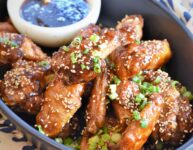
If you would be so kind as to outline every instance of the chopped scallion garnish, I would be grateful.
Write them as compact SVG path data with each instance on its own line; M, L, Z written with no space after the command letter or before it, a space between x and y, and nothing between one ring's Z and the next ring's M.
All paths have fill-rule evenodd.
M98 64L94 64L94 72L97 73L101 73L101 69L100 64L96 63Z
M155 84L159 84L161 81L161 77L159 76L158 75L154 81Z
M140 113L136 110L134 111L133 112L133 118L136 120L140 120L141 118Z
M71 60L73 64L76 63L77 63L77 57L75 53L73 53L75 52L71 53L70 58L71 56Z
M70 51L69 50L69 47L65 46L63 46L62 49L66 52Z
M147 119L144 119L140 120L140 126L143 128L147 128L148 126L148 120Z
M139 40L134 41L137 43L135 44L141 44L141 41Z
M55 141L61 144L63 144L63 142L62 138L55 138Z
M48 68L50 65L48 61L42 61L38 63L39 65L39 66Z
M113 133L111 136L111 141L115 143L115 144L119 142L121 138L121 134L119 133Z
M37 125L38 130L40 133L45 134L45 133L42 128L41 125Z
M90 40L95 43L97 43L100 39L100 37L96 34L94 34L90 36Z
M90 50L88 48L84 50L83 53L84 54L88 54Z
M84 70L87 68L86 65L82 64L81 65L81 69Z
M72 46L75 47L79 46L81 44L82 40L82 36L77 36L79 37L75 37L71 43Z
M121 81L115 74L112 79L115 84L119 85Z
M135 102L139 103L143 100L145 99L145 95L144 95L141 93L139 93L135 98Z

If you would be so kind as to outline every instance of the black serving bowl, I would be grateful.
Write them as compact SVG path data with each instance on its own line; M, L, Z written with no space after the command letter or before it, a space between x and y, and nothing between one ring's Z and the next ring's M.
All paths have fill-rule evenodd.
M144 34L144 39L168 39L172 49L173 53L173 57L167 65L167 69L169 73L174 79L178 80L192 91L193 91L193 36L183 24L170 12L165 8L159 4L156 0L102 0L102 9L99 21L101 23L105 26L113 26L127 14L139 14L143 15L145 21ZM35 119L24 115L25 116L20 117L16 114L0 100L0 109L17 128L21 130L30 141L38 147L42 149L51 149L49 150L58 149L69 150L70 148L64 146L47 137L40 133L30 125L31 120ZM190 137L188 141L178 148L180 150L193 150L193 137ZM5 0L0 0L0 14L1 20L6 14L6 8ZM4 68L0 68L0 77L3 77Z

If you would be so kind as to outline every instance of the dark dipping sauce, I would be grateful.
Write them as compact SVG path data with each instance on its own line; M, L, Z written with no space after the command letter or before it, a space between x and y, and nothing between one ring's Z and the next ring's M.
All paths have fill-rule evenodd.
M21 16L27 21L31 23L39 26L50 27L58 27L65 26L76 23L86 17L89 11L89 7L88 3L84 0L51 0L46 4L41 0L26 0L23 4L21 8Z

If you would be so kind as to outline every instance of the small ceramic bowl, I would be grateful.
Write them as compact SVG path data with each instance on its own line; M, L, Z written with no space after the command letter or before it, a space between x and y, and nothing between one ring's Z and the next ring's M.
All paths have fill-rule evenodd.
M35 42L43 46L50 47L58 47L70 41L77 33L81 29L87 26L91 23L96 23L98 19L100 12L101 4L101 0L87 0L87 1L89 5L89 12L87 16L85 18L78 22L71 25L60 27L43 27L35 25L25 20L21 17L21 7L23 3L26 0L8 0L7 3L8 12L12 22L19 32L26 35Z

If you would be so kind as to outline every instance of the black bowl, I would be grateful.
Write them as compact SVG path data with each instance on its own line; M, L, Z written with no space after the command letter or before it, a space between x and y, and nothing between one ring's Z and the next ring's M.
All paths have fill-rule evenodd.
M102 10L99 22L106 26L114 26L117 22L119 20L124 17L125 14L142 14L145 20L144 35L144 39L168 39L171 46L173 52L173 56L167 66L167 69L172 77L177 80L178 80L192 91L193 91L193 44L193 36L183 24L170 12L162 6L160 6L156 0L102 0ZM41 134L29 124L25 122L31 118L26 119L21 118L17 115L10 109L0 100L0 108L5 115L9 118L12 123L16 125L18 129L22 131L30 141L42 149L58 149L69 150L70 148L64 146L45 136ZM182 150L186 150L184 149L193 150L193 136L184 144L177 149ZM4 7L2 5L4 0L0 0L0 14L1 20L4 16L1 14L6 14ZM0 71L1 77L3 76L3 70Z

